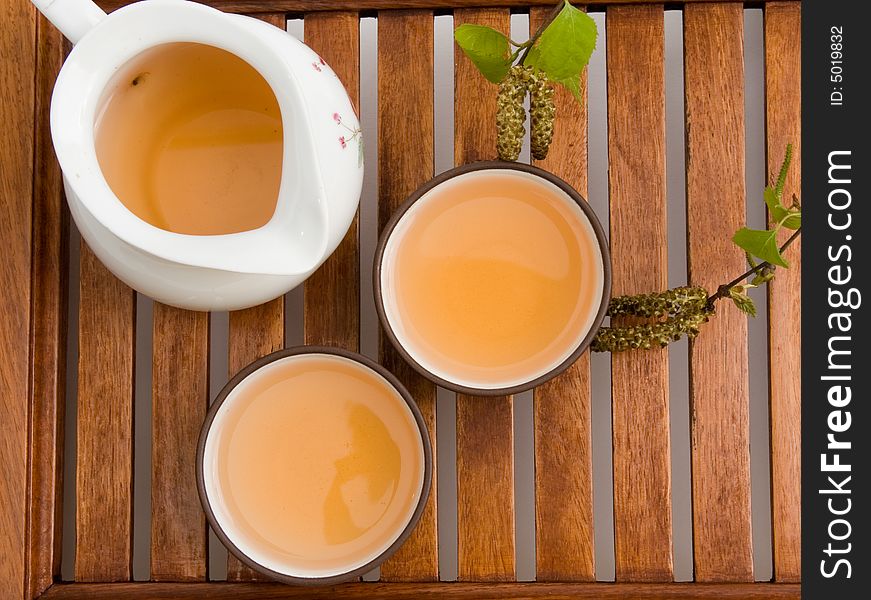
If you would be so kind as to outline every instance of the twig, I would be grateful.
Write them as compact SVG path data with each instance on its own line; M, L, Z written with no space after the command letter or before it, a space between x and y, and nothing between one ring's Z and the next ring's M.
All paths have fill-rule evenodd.
M716 301L728 295L731 288L737 285L749 277L764 269L772 266L771 262L765 261L745 272L745 273L726 284L719 286L717 292L708 298L707 307L710 309ZM784 243L780 248L781 253L787 249L801 233L801 227L799 227Z
M551 12L529 40L518 64L523 65L526 58L535 43L546 28L553 21L563 8L565 3L564 0L560 0Z

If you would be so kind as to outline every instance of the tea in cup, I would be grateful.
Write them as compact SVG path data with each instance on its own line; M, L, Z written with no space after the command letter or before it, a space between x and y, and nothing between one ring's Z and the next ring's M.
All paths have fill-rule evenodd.
M498 162L480 162L450 170L418 189L388 222L376 252L374 281L376 305L386 334L409 364L436 383L459 392L492 395L515 393L538 385L568 368L590 343L607 309L610 287L610 262L603 230L589 205L573 188L552 174L528 165Z
M207 414L198 446L198 488L208 520L220 539L243 563L278 580L294 583L332 583L353 578L371 570L394 552L413 530L428 497L432 467L431 446L422 416L406 390L388 371L361 355L320 346L282 350L257 361L236 375L221 392Z

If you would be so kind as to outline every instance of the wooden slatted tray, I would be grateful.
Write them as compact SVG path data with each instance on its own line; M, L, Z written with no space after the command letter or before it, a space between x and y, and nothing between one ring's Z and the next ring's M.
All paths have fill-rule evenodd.
M515 583L513 399L457 396L457 512L459 583L439 582L436 490L411 540L381 568L381 580L315 590L252 581L256 576L231 558L227 583L209 583L206 527L193 479L195 439L209 400L209 316L155 304L153 313L151 582L131 582L136 297L82 246L79 259L77 355L76 482L75 513L75 583L60 582L64 393L67 328L68 215L48 130L48 103L65 48L59 34L24 0L10 0L2 8L0 136L0 243L3 251L0 292L0 598L227 597L370 597L417 598L434 593L474 597L588 597L592 598L797 597L800 574L799 497L800 330L797 319L772 319L768 333L774 581L755 584L751 547L747 319L725 306L690 349L692 512L695 584L673 584L668 351L631 352L612 357L614 522L617 583L595 583L592 514L590 360L586 354L567 373L534 391L536 583ZM378 228L409 193L434 174L433 11L452 11L455 23L484 23L508 32L510 9L528 11L533 29L549 11L550 0L211 0L224 10L251 13L284 28L286 13L305 16L305 40L333 66L355 100L359 94L360 13L378 16ZM589 10L606 11L610 229L615 294L646 292L667 286L663 5L627 0L589 0ZM743 257L727 240L745 221L743 3L686 1L683 9L685 70L687 243L690 281L711 289L742 270ZM768 173L775 169L787 141L799 142L800 3L789 0L764 3L765 127ZM360 342L360 231L355 222L336 254L304 285L304 340L357 350ZM493 157L495 89L456 51L454 144L456 164ZM285 344L285 302L280 300L229 315L229 367L231 371ZM544 166L587 194L587 108L560 92L557 138ZM435 433L436 388L411 370L382 339L380 358L407 385ZM799 315L800 268L797 250L770 289L770 306ZM799 165L792 168L786 193L799 192ZM107 11L126 2L106 0Z

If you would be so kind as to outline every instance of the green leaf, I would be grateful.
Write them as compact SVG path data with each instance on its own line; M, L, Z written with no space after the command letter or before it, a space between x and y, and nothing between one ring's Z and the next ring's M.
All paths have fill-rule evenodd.
M582 104L583 102L583 98L581 92L580 73L576 76L554 82L563 86L570 91L577 101Z
M775 274L773 271L764 271L756 274L751 281L751 285L754 287L758 287L770 281L774 278Z
M757 313L755 305L752 299L747 295L745 286L738 285L729 289L729 296L740 310L752 317L756 317Z
M785 217L788 211L783 205L775 190L770 187L766 187L764 190L764 200L768 208L771 219L778 222Z
M574 7L566 0L562 9L554 19L544 30L524 61L525 65L533 67L545 73L552 81L564 84L566 80L578 80L581 72L588 62L596 45L597 35L596 23L584 12ZM567 84L570 90L572 84Z
M778 266L789 267L788 263L781 255L777 244L776 231L772 230L754 230L744 227L737 231L733 237L733 241L740 247L747 252L765 261Z
M500 32L489 27L470 24L463 24L456 28L454 35L456 42L484 76L493 83L499 83L507 74L511 66L511 55L509 39Z
M581 71L578 72L572 76L565 79L557 80L548 75L548 78L555 83L563 86L572 94L579 103L583 103L583 99L581 93ZM537 44L530 49L527 57L524 62L525 65L537 68L540 61L540 56L541 52Z
M779 223L786 228L794 230L801 226L801 209L788 209L783 205L781 200L776 191L770 187L766 187L764 191L764 199L769 211L769 215L773 221Z
M801 227L801 210L790 210L787 217L783 220L782 225L788 229L795 230Z
M769 265L756 272L748 287L757 287L769 281L774 278L775 271L776 267L772 265ZM756 260L750 253L745 251L746 259L750 268L755 269L759 264Z

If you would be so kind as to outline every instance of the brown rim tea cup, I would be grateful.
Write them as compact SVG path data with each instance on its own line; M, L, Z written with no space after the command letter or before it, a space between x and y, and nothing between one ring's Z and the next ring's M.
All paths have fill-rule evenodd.
M603 228L589 204L574 188L552 173L530 165L499 161L482 161L461 166L447 171L429 181L412 193L393 215L384 228L376 248L373 277L373 287L376 308L386 336L402 357L418 372L440 386L464 394L497 396L517 393L531 389L557 376L573 364L588 347L604 319L610 297L611 268L609 251ZM422 203L433 197L430 192L460 177L474 177L479 173L502 171L536 179L552 189L557 197L566 202L585 225L598 255L600 291L594 296L594 309L588 316L588 327L573 346L566 349L561 359L545 371L520 381L471 384L425 363L421 352L416 352L399 331L401 323L396 310L390 306L388 288L390 284L386 275L390 270L389 264L396 244L393 239L397 231Z
M432 473L432 449L427 428L419 409L409 393L396 377L380 365L360 354L336 348L320 346L301 346L278 351L257 360L241 370L226 384L208 410L198 440L196 470L197 486L201 503L209 523L224 546L245 565L278 581L301 585L333 584L352 580L374 569L396 552L413 531L424 509L430 492ZM213 449L209 450L210 434L221 409L234 398L233 392L243 381L280 360L312 355L325 355L348 360L366 369L386 382L387 386L397 393L408 407L420 437L422 454L422 479L413 511L401 529L397 529L391 543L384 549L362 563L341 571L327 575L308 576L301 573L306 570L288 564L279 569L264 565L252 556L256 552L246 551L241 547L252 545L241 535L232 533L232 526L222 521L220 504L214 496L220 493L215 478L206 474L206 462L208 456L215 460Z

